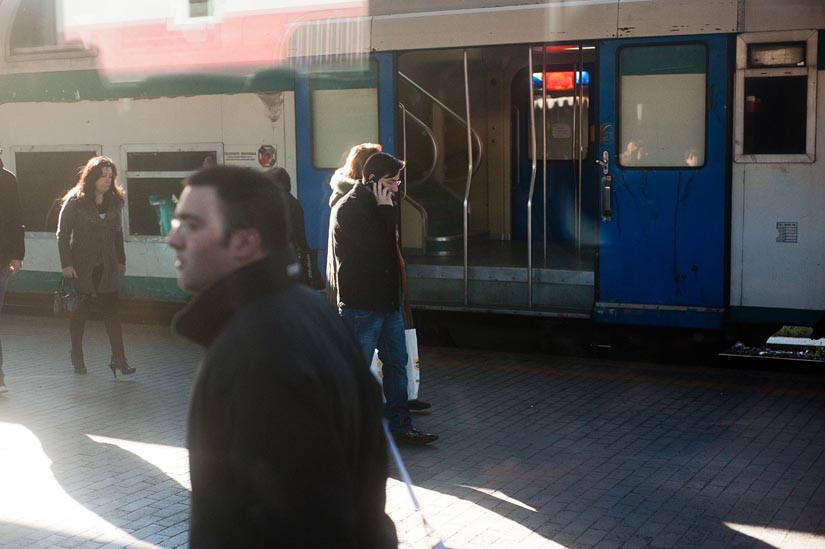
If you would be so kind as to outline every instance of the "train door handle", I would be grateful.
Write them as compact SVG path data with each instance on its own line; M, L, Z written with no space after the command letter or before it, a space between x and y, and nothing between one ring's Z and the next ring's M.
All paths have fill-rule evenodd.
M595 159L595 161L602 169L603 175L607 175L609 170L609 154L607 150L604 150L602 154L602 160Z
M601 179L601 193L602 215L602 221L612 221L612 205L611 201L612 195L612 183L613 177L609 175L603 175Z

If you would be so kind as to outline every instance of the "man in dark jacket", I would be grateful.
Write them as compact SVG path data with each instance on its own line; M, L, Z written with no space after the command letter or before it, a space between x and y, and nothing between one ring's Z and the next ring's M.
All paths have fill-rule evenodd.
M191 547L388 548L397 546L395 528L384 510L387 473L387 449L380 421L381 400L378 385L366 369L352 336L323 297L299 283L299 269L290 247L284 195L259 172L236 167L213 167L193 173L181 195L168 243L175 252L179 286L196 297L175 320L176 332L208 348L191 393L188 432L192 490L190 540Z
M5 169L2 159L0 157L0 311L3 305L8 282L21 268L25 252L24 229L22 221L22 210L17 179L11 172ZM3 362L2 343L0 343L0 394L7 392L2 366Z
M331 270L334 271L337 300L341 315L358 339L366 366L370 364L376 347L383 365L384 416L396 441L407 444L422 445L434 442L439 436L413 429L408 405L406 364L408 360L403 319L401 308L404 290L404 270L397 239L397 211L392 196L398 192L400 171L404 166L403 162L386 153L375 153L364 164L363 178L333 206L330 216Z

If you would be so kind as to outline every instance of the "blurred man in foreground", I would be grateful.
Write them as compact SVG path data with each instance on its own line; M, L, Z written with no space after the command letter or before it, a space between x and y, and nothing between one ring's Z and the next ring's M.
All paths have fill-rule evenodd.
M314 547L381 548L398 546L394 526L384 511L388 459L381 426L381 400L379 390L345 326L321 296L298 283L300 273L291 247L284 195L263 174L243 168L215 167L198 171L186 180L168 243L174 250L179 286L196 297L176 319L175 331L207 348L191 397L188 430L192 492L190 543L191 547Z

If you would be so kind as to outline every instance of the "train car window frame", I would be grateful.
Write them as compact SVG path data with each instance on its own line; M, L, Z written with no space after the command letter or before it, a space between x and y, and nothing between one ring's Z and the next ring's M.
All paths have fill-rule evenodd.
M310 104L310 125L311 159L313 168L320 170L334 170L342 165L346 155L352 146L365 142L380 143L380 71L377 61L371 58L359 61L328 62L313 64L308 67L308 89ZM358 120L359 124L337 124L343 127L338 135L343 138L339 146L331 146L327 142L324 147L319 141L322 135L327 137L335 128L330 128L332 116L319 116L314 94L319 91L339 91L341 90L374 90L374 97L368 99L372 102L374 127L369 127L364 131L366 121L362 118ZM361 79L374 76L375 87L346 87L347 83L337 84L335 88L315 87L316 81L321 80L328 83L334 79L327 74L321 73L319 69L337 68L342 75L347 72L346 66L366 65L370 68L365 71L369 75ZM338 112L347 111L339 106L334 106ZM336 152L323 153L327 149ZM312 73L319 70L318 76Z
M707 44L691 40L690 42L667 43L661 44L649 43L630 45L619 48L617 52L616 88L617 148L617 163L623 170L699 169L704 167L706 161L707 133L707 88L709 65ZM680 48L687 47L702 48L703 72L671 72L655 71L648 73L641 72L639 76L681 75L702 74L704 78L701 93L696 96L701 98L702 107L697 110L701 112L701 130L694 139L688 139L678 148L679 154L669 154L672 158L671 162L657 163L641 160L649 157L649 151L645 151L644 143L639 144L639 139L644 140L644 135L633 139L625 140L623 134L630 133L622 114L623 98L627 94L621 77L625 76L622 59L623 55L630 50L650 49L660 53L663 49ZM645 157L637 156L638 163L629 160L631 154L641 155L646 153ZM674 141L671 133L667 138L659 140L669 144ZM637 144L636 150L630 151L633 142ZM637 69L644 67L637 62ZM634 76L633 70L626 76ZM669 128L677 124L667 124ZM692 156L695 160L688 160Z
M94 58L98 53L92 48L88 48L80 39L66 41L61 32L63 17L63 3L55 0L28 0L18 3L0 2L0 17L11 16L12 23L9 27L7 43L7 54L10 61L28 61L83 57ZM36 20L49 28L35 31L31 28L21 28L21 26L29 27ZM35 41L31 43L20 44L20 40Z
M138 144L121 146L119 182L126 194L126 214L124 218L124 234L127 241L156 242L164 242L166 237L158 225L158 234L139 233L133 235L133 225L138 225L133 219L142 212L152 211L159 217L153 217L152 223L145 219L140 219L140 224L148 226L154 223L164 223L160 218L164 209L166 214L171 205L160 201L160 196L157 204L149 203L140 208L136 202L136 196L141 194L137 189L142 180L155 184L163 182L172 186L180 182L194 171L202 167L208 157L217 164L223 164L224 150L223 143L190 143L188 144ZM174 154L179 153L191 155L198 154L203 155L199 165L192 164L190 169L183 170L145 169L129 169L130 155L138 155L142 153ZM174 204L174 197L168 199ZM152 200L149 195L146 200Z
M558 78L572 74L571 90L573 95L563 96L558 93L561 89L547 87L548 114L555 114L555 117L547 115L546 122L548 162L567 162L574 159L574 137L572 128L574 115L573 110L578 107L578 91L579 79L583 79L583 109L587 124L579 124L582 152L582 159L590 159L590 130L594 113L591 107L591 98L594 91L590 85L591 69L577 70L572 63L562 65L549 65L547 71L542 67L534 68L533 79L533 103L537 124L537 133L540 129L542 93L541 89L547 74ZM569 123L560 112L552 113L555 108L561 110L570 109ZM536 159L543 162L544 150L536 150ZM533 151L528 147L528 159L533 159Z
M5 166L17 176L19 189L24 209L24 225L29 208L26 203L28 195L28 176L25 171L21 171L18 155L23 155L31 153L41 154L60 153L75 153L81 157L91 158L101 154L102 146L94 144L86 144L82 145L44 145L16 146L10 147L12 165ZM27 225L26 238L54 239L60 208L59 200L76 182L78 171L88 160L82 160L76 167L60 175L56 185L50 186L61 189L54 196L47 208L43 208L46 212L44 229L30 230L31 225ZM49 226L49 219L54 219L54 227ZM54 167L50 163L47 167Z
M815 158L816 106L817 88L817 31L806 30L802 31L784 31L741 34L737 38L734 108L734 163L813 163ZM748 109L756 109L758 98L751 97L750 102L746 97L747 82L763 78L783 78L788 79L805 78L807 92L805 122L805 153L752 153L745 150L746 133L745 120ZM805 43L804 66L765 66L753 67L749 66L749 47L754 44L790 44L793 43Z

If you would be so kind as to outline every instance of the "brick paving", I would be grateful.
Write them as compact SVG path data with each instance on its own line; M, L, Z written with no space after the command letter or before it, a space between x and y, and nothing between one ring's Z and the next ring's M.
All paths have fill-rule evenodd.
M436 404L430 413L415 414L416 426L442 435L434 447L401 449L429 520L450 548L628 547L825 547L825 375L655 365L576 358L423 348L422 397ZM92 322L88 328L86 349L88 376L73 375L68 356L68 332L65 320L5 315L0 323L10 393L0 396L0 547L183 547L187 545L188 467L184 441L186 404L200 349L170 336L164 327L126 325L127 352L138 374L114 381L107 367L108 350L102 325ZM402 547L428 547L433 544L394 470L388 485L388 509L398 528Z

